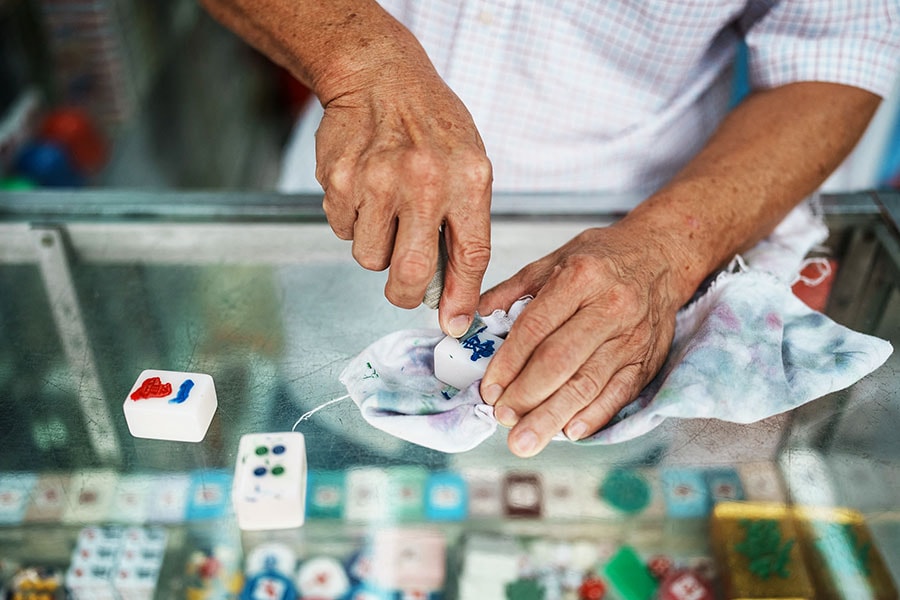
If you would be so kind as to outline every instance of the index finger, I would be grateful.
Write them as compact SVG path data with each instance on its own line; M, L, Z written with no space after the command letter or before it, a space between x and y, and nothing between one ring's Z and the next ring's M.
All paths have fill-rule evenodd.
M495 404L502 395L505 404L518 412L522 407L522 402L515 389L509 390L532 358L535 351L577 313L580 307L580 296L573 289L563 271L555 271L540 292L525 309L513 325L506 339L488 365L480 387L483 399L489 404ZM538 357L536 359L559 363L558 357ZM561 371L571 367L565 363L562 368L554 367Z

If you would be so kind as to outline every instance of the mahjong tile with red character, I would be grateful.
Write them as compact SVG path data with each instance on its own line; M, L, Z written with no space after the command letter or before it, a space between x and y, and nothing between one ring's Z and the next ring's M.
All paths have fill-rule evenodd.
M118 474L110 470L84 470L74 474L70 480L70 486L67 506L60 520L67 523L94 523L106 521L109 516L110 510L119 478Z
M198 442L203 440L217 408L217 398L212 377L206 374L158 370L145 370L140 375L124 401L123 408L129 430L134 437L173 441Z
M70 476L59 474L46 474L39 477L32 493L32 499L25 516L26 522L52 522L60 520L66 508L68 489L70 485Z
M336 600L345 597L351 588L350 580L342 564L333 557L320 556L305 560L301 565L297 573L296 584L297 590L302 598L312 598L326 600Z
M712 600L715 598L711 586L702 578L692 571L686 570L682 570L673 572L666 576L660 585L659 596L660 600Z
M444 536L439 530L425 529L386 529L377 531L373 536L372 547L371 582L381 588L403 590L428 589L433 590L442 589L445 577L446 551L446 541Z
M22 474L12 474L0 475L0 524L7 524L16 525L22 522L29 504L32 490L37 480L37 475L21 473Z

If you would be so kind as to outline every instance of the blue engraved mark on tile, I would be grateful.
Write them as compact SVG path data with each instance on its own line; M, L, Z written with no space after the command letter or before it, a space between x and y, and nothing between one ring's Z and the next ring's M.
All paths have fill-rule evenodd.
M279 455L285 452L285 446L279 444L279 445L274 446L272 450L273 454Z
M194 385L193 381L187 378L181 385L175 398L170 399L168 402L170 403L181 404L187 399L190 392Z
M489 357L493 355L495 351L493 340L481 341L478 335L487 328L484 327L468 338L461 343L462 347L473 351L469 359L474 362L483 357Z
M261 476L265 475L266 471L266 467L257 467L253 472L255 476Z

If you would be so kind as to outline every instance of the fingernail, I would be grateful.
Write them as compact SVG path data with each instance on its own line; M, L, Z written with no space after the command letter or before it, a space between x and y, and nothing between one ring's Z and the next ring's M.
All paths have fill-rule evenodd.
M490 384L481 390L482 398L485 403L493 405L498 399L503 392L503 388L498 384Z
M527 429L517 434L512 441L513 448L517 454L524 455L530 454L536 447L538 440L537 435L532 431Z
M457 338L465 334L468 329L470 321L469 317L461 315L451 318L448 324L448 334Z
M494 412L495 417L500 424L506 427L513 427L518 421L518 415L510 407L503 405L495 407Z
M575 421L569 425L569 426L566 430L566 435L569 439L574 441L579 440L584 436L587 430L587 426L584 422L580 421Z

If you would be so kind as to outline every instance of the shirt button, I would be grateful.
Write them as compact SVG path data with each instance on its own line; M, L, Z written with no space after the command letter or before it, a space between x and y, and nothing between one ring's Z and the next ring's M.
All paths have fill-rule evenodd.
M478 16L478 21L484 25L488 26L492 25L494 21L494 17L490 12L486 11L481 11Z

